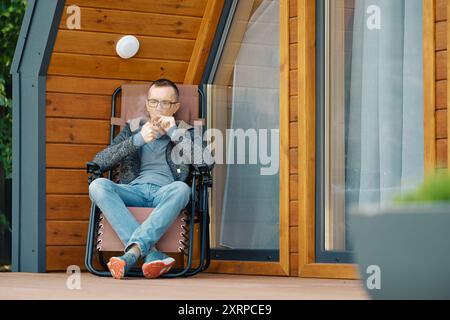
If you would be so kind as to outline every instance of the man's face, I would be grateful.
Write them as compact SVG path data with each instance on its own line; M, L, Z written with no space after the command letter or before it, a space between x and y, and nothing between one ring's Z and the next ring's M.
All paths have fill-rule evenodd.
M152 86L149 91L146 104L147 110L149 113L151 119L159 118L157 116L172 116L179 109L180 105L176 98L176 94L175 90L171 87L167 86L162 87L158 87Z

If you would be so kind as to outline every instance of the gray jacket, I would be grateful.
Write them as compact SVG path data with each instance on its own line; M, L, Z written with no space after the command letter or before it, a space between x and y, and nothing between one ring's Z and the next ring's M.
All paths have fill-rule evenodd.
M133 145L133 135L139 132L144 124L149 120L145 117L140 117L128 121L121 131L113 140L112 144L96 154L92 161L99 165L101 172L104 172L113 169L120 164L119 175L119 183L123 184L127 184L134 180L139 175L140 171L141 147ZM213 157L201 139L194 139L194 127L182 121L176 121L177 127L185 130L177 130L178 135L176 142L172 141L168 144L166 151L166 159L173 175L175 181L186 181L189 175L191 164L200 164L207 165L211 171L214 165ZM175 146L177 149L172 152ZM199 155L203 155L200 160Z

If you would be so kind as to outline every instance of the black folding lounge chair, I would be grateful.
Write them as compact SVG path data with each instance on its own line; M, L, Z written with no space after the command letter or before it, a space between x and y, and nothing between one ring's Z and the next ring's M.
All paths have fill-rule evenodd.
M211 172L207 166L190 165L190 174L187 182L191 187L191 198L186 208L182 211L177 219L156 245L157 249L168 253L177 251L183 255L183 268L172 268L171 271L161 276L167 278L192 276L207 269L210 263L210 243L209 226L210 220L208 206L208 188L212 186ZM88 271L99 276L111 276L106 264L104 253L110 251L123 251L123 245L95 203L91 201L91 206L86 249L85 264ZM145 104L149 84L125 84L115 90L112 96L110 139L110 144L112 144L117 126L124 126L127 120L146 115ZM202 93L198 86L192 85L179 85L181 107L174 116L178 120L182 120L191 124L198 119L203 99L201 99ZM87 162L88 181L89 185L95 179L104 176L98 165L92 162ZM196 224L199 224L199 265L194 269L193 265L193 258L194 232ZM130 212L135 215L136 219L142 222L151 212L153 208L141 208L129 207ZM141 268L133 267L125 276L144 277ZM117 166L108 172L108 179L115 181L119 170ZM121 118L116 117L116 107L119 94L121 95ZM94 267L94 254L98 255L98 261L102 269Z

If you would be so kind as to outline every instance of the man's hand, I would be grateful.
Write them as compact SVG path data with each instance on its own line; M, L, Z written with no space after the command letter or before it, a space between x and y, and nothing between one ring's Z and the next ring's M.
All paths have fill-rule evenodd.
M160 125L155 121L153 122L152 120L151 126L153 130L161 136L165 135L166 132L162 129Z
M154 125L153 126L150 122L146 122L148 123L145 123L140 132L140 133L144 139L145 143L148 143L152 141L157 139L158 135L158 130L155 130Z
M156 120L156 124L160 126L164 131L166 134L170 127L177 125L176 124L175 119L173 116L159 116Z

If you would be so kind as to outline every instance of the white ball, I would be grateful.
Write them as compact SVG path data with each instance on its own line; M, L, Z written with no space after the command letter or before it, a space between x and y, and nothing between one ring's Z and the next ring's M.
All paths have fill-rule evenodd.
M139 48L139 41L136 37L131 35L128 35L123 37L117 42L116 47L116 51L119 56L124 59L128 59L133 57L138 52Z

